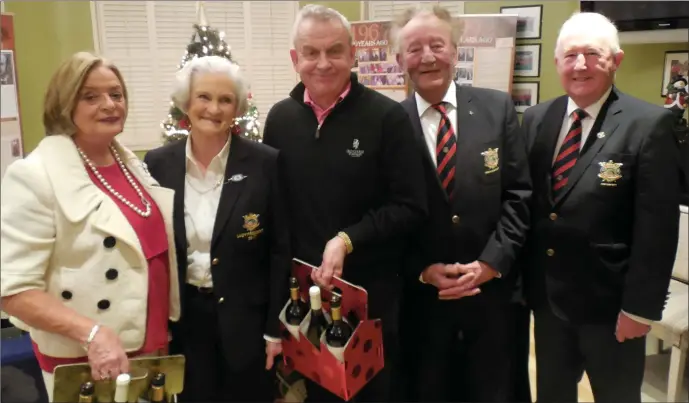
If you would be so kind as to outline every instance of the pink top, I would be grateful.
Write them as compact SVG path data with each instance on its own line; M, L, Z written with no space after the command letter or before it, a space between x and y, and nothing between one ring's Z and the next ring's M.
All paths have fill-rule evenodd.
M336 101L326 109L323 109L314 103L307 89L304 93L304 102L311 107L316 115L318 121L319 127L328 115L336 105L344 99L349 92L351 88L351 81L340 95Z
M141 350L128 354L132 356L153 353L167 348L168 339L169 294L170 282L169 275L168 244L165 224L161 213L156 204L137 180L132 176L148 201L151 202L152 211L148 219L139 215L123 203L105 188L88 167L86 168L92 181L117 204L137 235L148 264L148 281L147 314L145 340ZM99 171L105 180L126 199L130 201L140 208L144 206L136 192L126 178L118 164L114 164L106 167L98 167ZM59 365L87 362L87 357L69 358L50 357L42 354L34 342L33 348L41 369L52 374L55 367ZM117 300L113 300L109 309L116 309Z

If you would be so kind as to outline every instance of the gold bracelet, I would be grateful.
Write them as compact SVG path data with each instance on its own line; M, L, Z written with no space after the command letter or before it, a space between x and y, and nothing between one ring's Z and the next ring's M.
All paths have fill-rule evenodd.
M341 238L344 242L346 247L347 253L348 254L352 253L353 249L353 245L350 238L346 233L341 231L342 232L338 232L337 236Z

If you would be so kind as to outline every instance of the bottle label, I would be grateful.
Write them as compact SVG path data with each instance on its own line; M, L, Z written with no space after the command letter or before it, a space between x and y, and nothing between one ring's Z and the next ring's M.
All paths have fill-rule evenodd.
M329 345L327 347L328 349L333 355L336 358L341 362L344 362L344 353L345 347L333 347Z

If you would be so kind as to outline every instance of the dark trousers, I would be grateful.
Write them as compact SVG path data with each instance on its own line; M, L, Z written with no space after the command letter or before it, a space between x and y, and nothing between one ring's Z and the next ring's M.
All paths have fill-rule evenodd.
M511 316L513 341L510 345L512 349L512 371L511 375L512 383L512 390L508 401L513 402L528 403L532 403L529 375L530 335L531 312L529 308L520 302L514 302L510 304Z
M423 312L416 314L414 318L417 328L415 350L410 350L411 343L405 341L407 353L413 355L417 365L407 365L407 381L415 384L409 400L443 402L451 401L500 402L511 401L510 394L512 389L512 351L510 346L514 341L509 296L498 284L485 284L480 294L454 301L441 301L435 300L416 304L425 307ZM410 320L405 314L405 321ZM411 326L406 324L405 329Z
M211 294L200 293L195 287L187 286L185 294L184 321L180 329L183 333L183 344L180 348L185 356L185 376L184 389L180 397L181 402L273 402L275 397L276 384L274 371L265 371L265 352L257 355L257 360L241 370L231 368L228 361L233 358L225 356L221 347L223 342L217 323L217 298Z
M384 360L384 368L350 401L359 402L379 402L400 401L393 396L394 389L401 387L396 381L398 368L399 352L399 315L401 287L396 277L389 281L382 281L364 285L368 293L368 300L369 318L382 320ZM338 402L343 400L316 384L307 379L308 402Z
M574 325L557 317L549 308L545 307L534 311L534 328L537 368L537 399L539 403L552 402L577 402L577 387L583 368L588 375L595 401L599 403L608 402L640 402L645 362L645 338L634 339L619 343L615 336L616 323Z

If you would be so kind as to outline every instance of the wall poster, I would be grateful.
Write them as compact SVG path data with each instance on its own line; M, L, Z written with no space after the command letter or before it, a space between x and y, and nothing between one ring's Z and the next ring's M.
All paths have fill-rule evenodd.
M511 92L514 62L515 41L517 25L517 16L495 14L497 15L464 15L460 17L455 17L455 22L459 27L460 35L458 47L458 58L456 66L455 81L462 86L473 86L494 89L509 93Z
M14 33L13 24L13 14L1 13L0 18L0 135L0 177L4 176L6 168L10 163L23 157L22 133L19 112L19 104L18 100Z
M400 101L406 98L407 88L405 76L395 59L395 55L389 40L389 33L392 23L388 21L367 21L352 23L353 38L356 51L355 66L353 70L357 75L359 82L396 100Z

